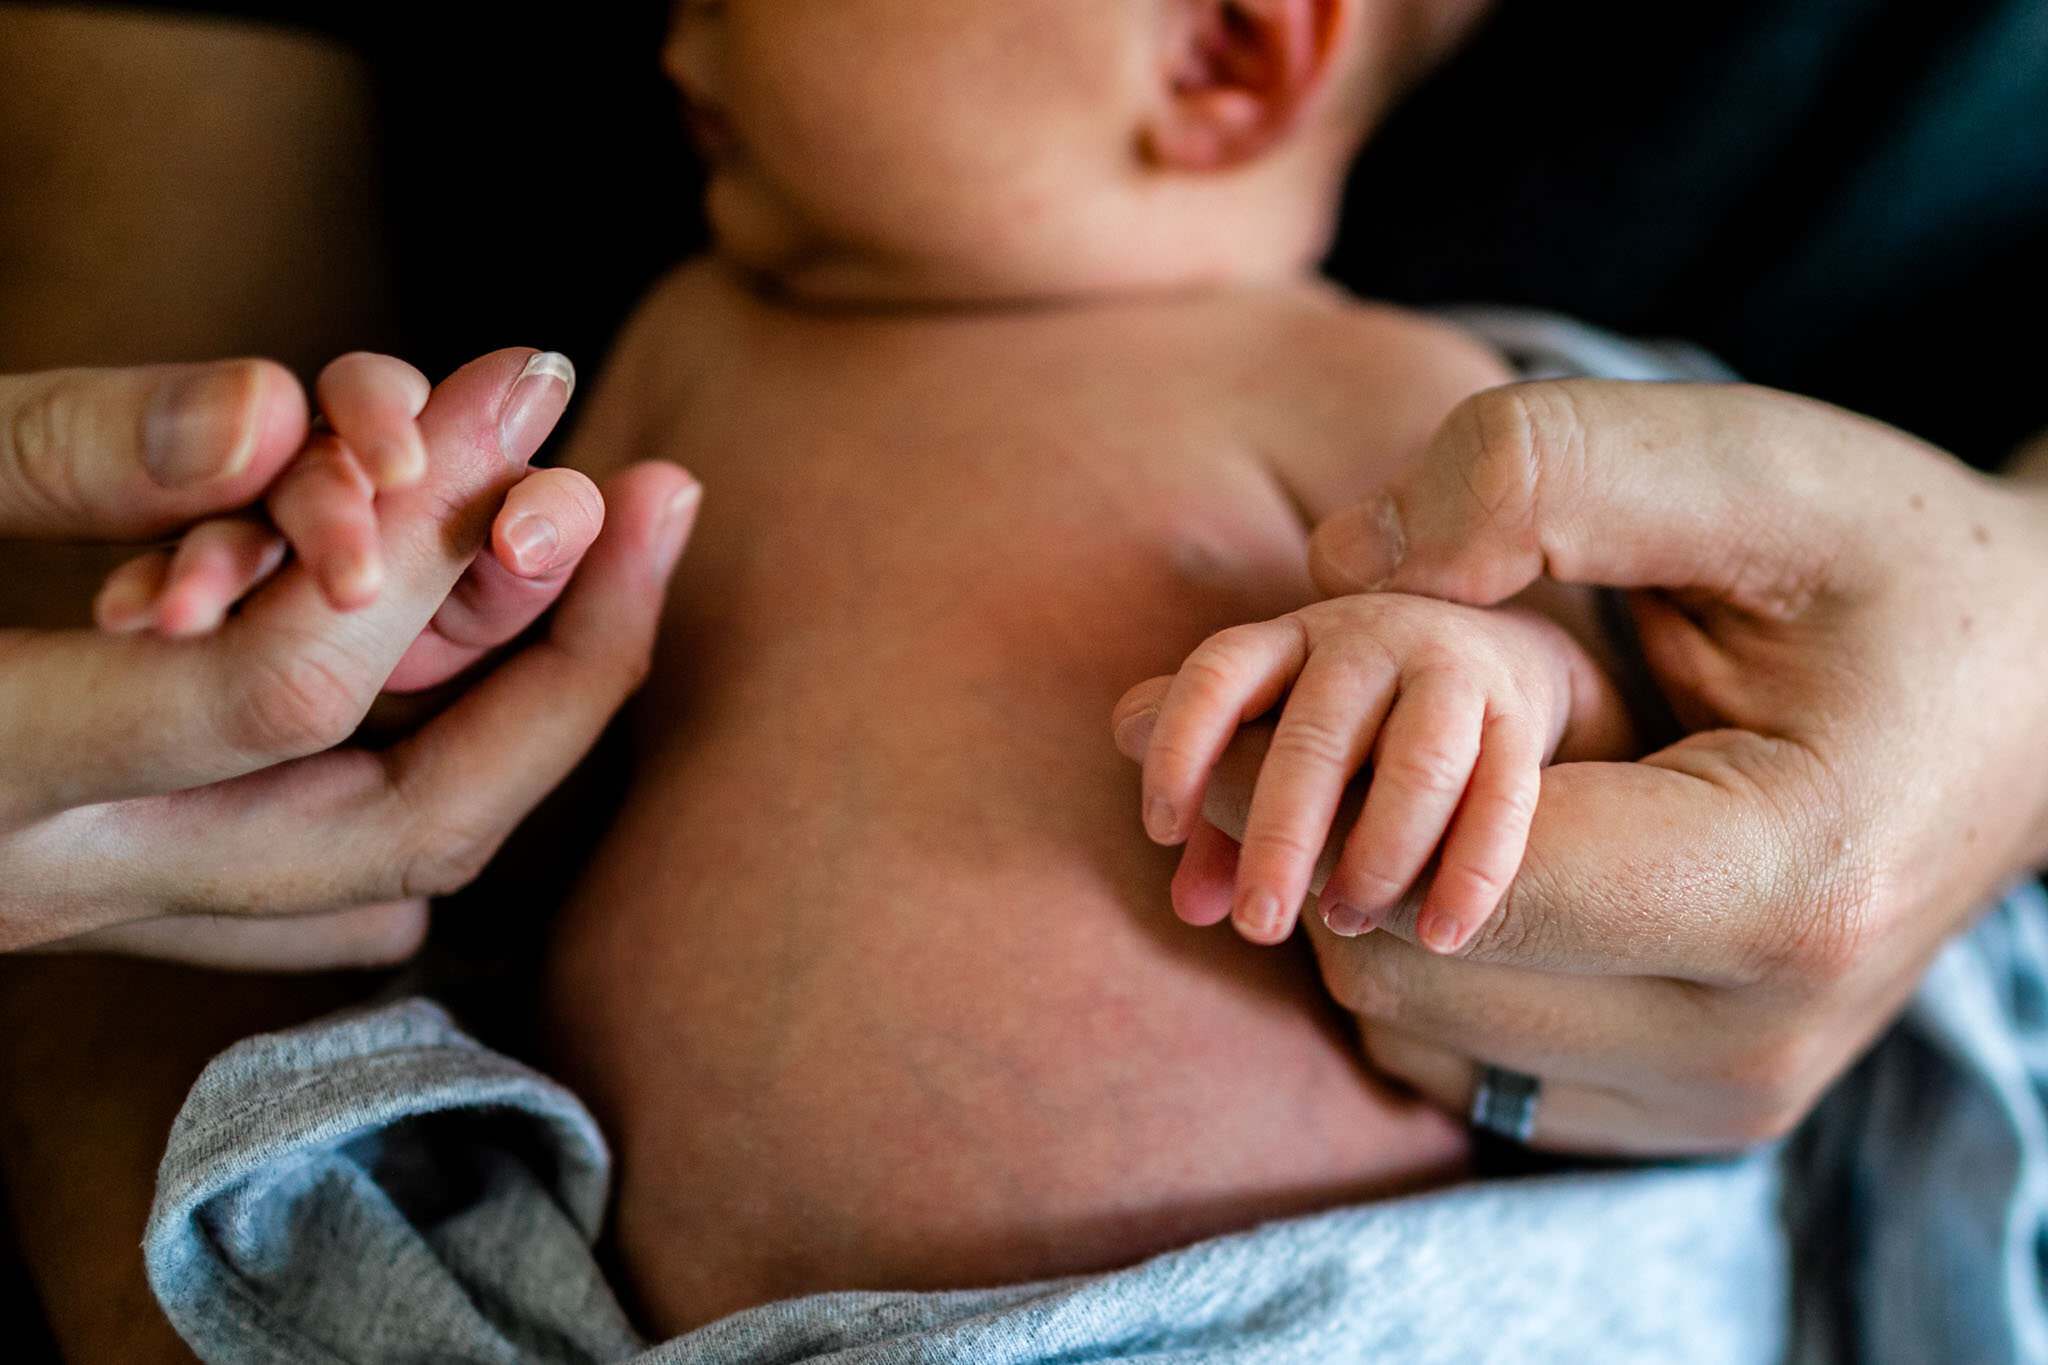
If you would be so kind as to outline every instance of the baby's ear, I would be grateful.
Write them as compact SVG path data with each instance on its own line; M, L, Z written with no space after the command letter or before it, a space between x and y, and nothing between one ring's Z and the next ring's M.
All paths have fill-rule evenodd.
M1341 58L1353 23L1356 0L1168 0L1159 103L1141 131L1141 148L1148 161L1162 168L1192 171L1223 170L1254 160L1289 135L1326 86Z

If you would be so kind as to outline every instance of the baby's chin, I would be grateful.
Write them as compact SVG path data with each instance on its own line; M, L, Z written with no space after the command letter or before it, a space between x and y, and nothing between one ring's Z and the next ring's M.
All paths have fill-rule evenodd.
M816 224L740 174L715 175L705 197L715 254L750 280L758 293L781 302L820 309L918 310L1024 308L1193 293L1220 287L1273 282L1202 260L1180 260L1165 252L1137 258L1114 248L1092 252L991 248L967 254L953 248L943 230L932 234L932 240L891 242L886 248L840 236Z

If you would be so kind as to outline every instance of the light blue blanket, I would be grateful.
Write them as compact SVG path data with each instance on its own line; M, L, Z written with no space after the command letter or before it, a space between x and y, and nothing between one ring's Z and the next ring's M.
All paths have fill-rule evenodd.
M588 1112L561 1087L466 1038L436 1006L415 1000L238 1045L206 1070L175 1126L145 1247L151 1281L174 1324L209 1362L635 1362L641 1365L823 1361L1687 1362L1977 1362L2048 1361L2040 1250L2048 1232L2048 900L2030 884L1944 953L1911 1011L1787 1149L1731 1163L1582 1173L1486 1184L1294 1220L1207 1242L1112 1275L950 1294L839 1293L762 1307L653 1348L636 1337L591 1254L606 1196L608 1153ZM1802 1314L1791 1329L1794 1246Z

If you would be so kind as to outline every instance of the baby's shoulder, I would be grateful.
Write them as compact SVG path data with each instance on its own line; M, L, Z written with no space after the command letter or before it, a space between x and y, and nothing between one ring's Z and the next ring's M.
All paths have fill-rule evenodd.
M1495 350L1454 323L1422 312L1358 299L1331 286L1315 291L1273 321L1261 349L1265 383L1284 385L1292 401L1265 409L1283 428L1261 446L1269 452L1276 472L1314 519L1348 506L1381 487L1419 457L1443 421L1460 402L1478 392L1513 381L1513 373Z

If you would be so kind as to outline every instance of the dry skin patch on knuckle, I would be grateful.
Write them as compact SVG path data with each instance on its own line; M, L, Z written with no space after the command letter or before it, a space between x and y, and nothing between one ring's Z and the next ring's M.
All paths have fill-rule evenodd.
M78 514L80 498L70 461L70 452L79 449L89 397L73 379L59 377L17 405L9 415L0 454L5 463L4 473L25 506L27 519L59 523Z
M365 690L349 677L348 661L333 659L330 647L318 643L293 645L282 658L262 661L238 691L239 705L235 707L228 727L238 749L253 754L299 757L322 752L346 741L360 722L370 702Z

